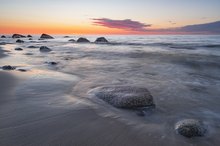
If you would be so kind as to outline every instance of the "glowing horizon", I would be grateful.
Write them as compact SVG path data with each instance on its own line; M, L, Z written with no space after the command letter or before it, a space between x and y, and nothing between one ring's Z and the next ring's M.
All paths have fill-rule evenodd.
M40 0L36 1L28 0L0 0L1 3L0 8L0 34L11 34L15 33L28 34L39 34L43 33L56 34L162 34L166 33L162 31L150 31L153 30L158 30L182 27L188 25L201 24L218 21L220 20L220 14L218 13L220 4L220 0L200 0L200 2L192 1L188 0L184 1L178 0L141 0L137 1L129 0L114 0L110 1L104 0L96 0L92 1L86 0Z

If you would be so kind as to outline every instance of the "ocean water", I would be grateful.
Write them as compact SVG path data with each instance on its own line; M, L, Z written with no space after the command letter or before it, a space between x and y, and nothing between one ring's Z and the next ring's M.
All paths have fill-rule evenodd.
M0 60L0 66L8 64L15 66L19 68L27 69L30 74L34 74L34 80L32 77L32 82L28 82L17 90L18 94L24 94L38 97L44 94L55 97L64 93L59 91L58 88L66 87L66 85L54 79L59 79L65 82L74 82L74 85L68 88L72 92L68 97L90 105L100 110L100 115L116 117L129 124L135 125L149 136L149 139L157 141L161 145L165 140L169 146L174 144L183 145L216 145L219 143L220 129L219 125L220 117L220 35L171 35L129 36L117 35L119 36L104 36L109 40L110 44L103 44L87 43L83 44L79 43L68 42L69 39L76 39L80 37L73 35L68 38L60 35L51 40L38 40L39 36L34 36L33 40L23 39L25 44L17 44L15 39L10 38L4 39L0 39L0 42L5 42L6 44L0 46L3 50L7 50L6 54L10 56ZM127 85L145 87L150 91L154 98L156 108L148 113L142 118L138 117L135 112L113 108L106 103L89 98L88 92L92 89L103 85ZM174 126L177 121L186 118L194 118L204 121L208 126L208 133L205 137L191 140L187 140L176 134L174 130ZM45 91L43 85L51 86L46 84L45 76L50 79L57 88L51 87ZM46 46L54 50L49 53L42 53L38 50L40 46ZM98 36L83 36L94 42ZM13 49L19 46L25 50L18 52ZM58 64L53 66L46 63L53 61L58 62ZM64 102L56 100L56 106ZM28 46L36 46L36 48L28 48ZM50 90L58 90L55 92L50 92Z

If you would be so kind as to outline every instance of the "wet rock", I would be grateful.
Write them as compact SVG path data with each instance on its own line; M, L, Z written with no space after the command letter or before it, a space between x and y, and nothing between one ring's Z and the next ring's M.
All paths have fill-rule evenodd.
M29 38L33 37L31 35L27 35L28 39Z
M15 67L8 65L6 65L1 68L4 70L12 70L17 69Z
M18 43L24 43L24 41L19 39L15 42Z
M15 48L16 51L22 51L24 49L20 48Z
M28 48L40 48L37 46L28 46Z
M18 71L24 72L28 71L25 69L18 69Z
M26 53L23 55L28 55L29 56L34 54L32 53Z
M64 36L64 38L71 38L68 36Z
M31 38L27 39L30 40L34 40Z
M130 108L128 109L152 106L154 105L153 98L149 91L145 88L132 86L102 86L104 87L98 87L89 92L95 96L95 97L99 98L112 105L119 108Z
M59 63L55 62L51 61L53 62L45 62L48 64L53 65L57 65Z
M71 42L75 42L75 40L73 39L71 39L67 41Z
M91 42L87 39L82 37L78 39L77 42L82 43L87 43Z
M1 38L6 38L6 36L4 35L2 35Z
M95 43L108 43L108 40L104 37L100 37L96 39Z
M206 126L202 123L203 122L198 120L192 119L184 119L184 120L177 122L175 126L175 129L179 134L184 136L188 138L197 137L199 137L204 136L207 131Z
M48 52L53 51L51 49L45 46L41 46L40 48L40 52Z
M53 37L47 34L42 34L40 38L41 39L55 39Z
M25 38L25 36L20 34L14 34L13 33L12 38Z

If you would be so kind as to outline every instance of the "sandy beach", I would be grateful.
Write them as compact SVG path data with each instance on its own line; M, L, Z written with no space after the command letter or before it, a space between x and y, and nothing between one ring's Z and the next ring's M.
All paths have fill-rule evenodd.
M46 146L50 145L57 146L134 146L153 145L157 146L168 145L189 146L187 145L204 146L211 146L216 145L220 142L217 137L220 135L218 123L220 119L219 113L219 88L220 84L219 71L219 66L218 46L211 51L199 47L194 49L183 46L187 49L175 49L166 44L159 45L151 44L121 44L114 41L119 39L113 37L109 39L115 44L100 44L88 43L84 44L68 42L68 38L63 38L63 36L58 36L53 40L38 40L39 36L35 36L32 41L24 38L25 43L15 43L15 39L9 38L2 40L9 43L1 46L1 51L0 66L10 65L16 68L12 70L0 70L0 146ZM103 101L92 98L89 93L94 88L107 85L129 85L145 87L150 91L153 96L156 108L145 112L145 116L139 116L135 110L129 110L117 108ZM193 118L203 120L208 127L208 132L204 137L200 137L188 139L178 134L174 128L176 122L186 118ZM48 52L39 52L40 46L46 46L53 51ZM87 38L90 40L95 40L96 36ZM75 40L79 36L70 36ZM19 51L14 49L19 47L23 49Z

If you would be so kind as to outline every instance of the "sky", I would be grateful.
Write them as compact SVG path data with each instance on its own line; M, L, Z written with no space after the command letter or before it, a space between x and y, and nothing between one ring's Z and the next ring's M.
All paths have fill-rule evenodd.
M165 33L160 29L169 29L174 28L174 29L188 25L201 24L218 21L220 21L220 0L0 0L0 34L9 34L13 33L34 34L46 33L55 34L144 34Z

